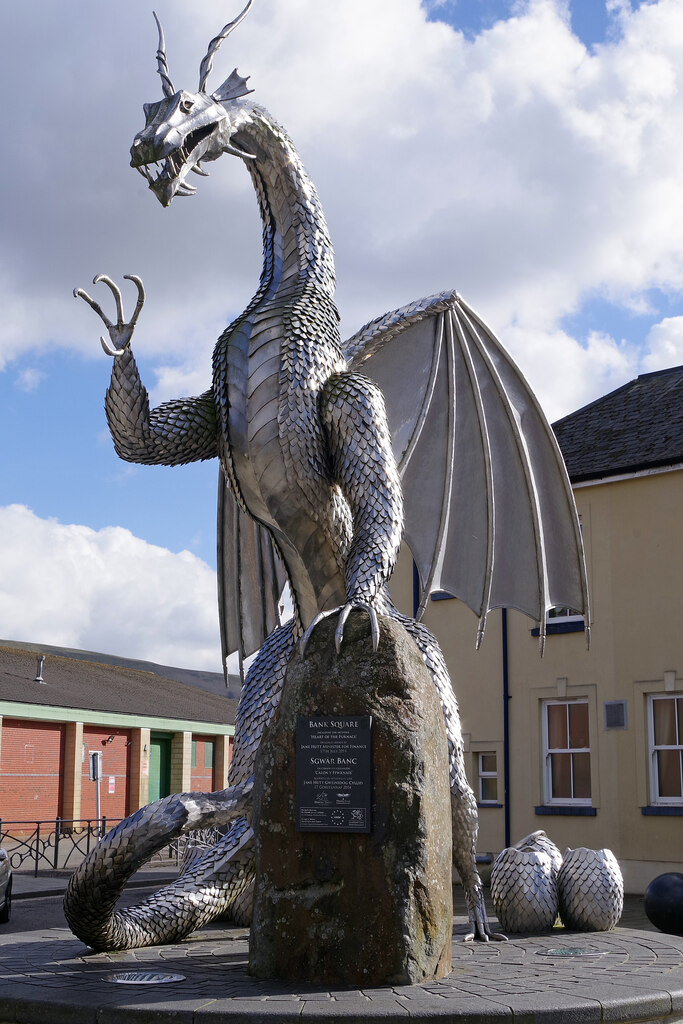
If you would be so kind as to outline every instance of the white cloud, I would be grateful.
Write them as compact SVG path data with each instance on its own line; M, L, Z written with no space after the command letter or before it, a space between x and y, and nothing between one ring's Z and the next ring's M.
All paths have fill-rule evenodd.
M150 390L150 400L153 405L184 395L202 395L211 385L211 352L207 351L203 364L194 362L172 366L160 365L156 370L156 383Z
M189 551L177 553L144 542L118 526L96 531L82 525L62 524L53 519L41 519L23 505L0 507L0 563L4 566L0 583L0 621L3 638L54 644L192 668L221 671L215 572Z
M683 316L661 320L652 291L683 294L683 3L659 0L633 8L627 0L605 0L618 30L589 52L572 33L565 0L517 0L513 16L471 39L443 23L428 22L419 0L261 0L216 57L212 82L218 84L237 62L261 101L289 129L320 192L337 251L339 298L346 335L377 314L418 297L455 286L495 328L529 377L552 420L646 370L683 362ZM194 198L163 210L128 164L128 148L142 121L142 103L161 97L155 59L156 32L150 11L131 0L108 5L66 0L41 6L39 32L32 5L0 5L4 74L16 87L5 112L4 135L12 141L12 181L3 191L0 248L0 370L32 351L25 387L37 382L39 350L57 345L97 353L102 324L71 291L83 285L111 311L111 295L90 283L95 273L140 273L149 295L132 345L156 367L147 383L155 402L208 387L211 348L226 321L245 307L259 280L261 231L250 178L238 161L224 156ZM200 667L219 667L214 573L193 556L152 547L120 529L96 531L40 519L23 506L0 508L0 618L4 634ZM172 76L177 86L195 89L200 58L228 16L224 0L206 0L200 6L165 0L161 6ZM606 328L578 340L561 329L562 319L595 295L653 320L644 348ZM432 11L457 11L457 4L434 1ZM125 282L124 301L130 310L135 291Z
M679 0L661 0L639 6L615 0L608 5L619 32L589 52L572 33L565 0L519 0L512 16L470 40L444 23L429 22L419 0L261 1L216 57L212 81L219 82L235 63L296 140L324 201L338 257L339 300L347 334L363 321L423 294L454 286L511 342L522 368L537 376L543 404L555 406L561 353L577 352L569 366L578 376L565 393L596 395L605 378L605 346L590 341L567 348L559 323L593 294L642 313L654 288L683 292L683 203L680 186L683 151L683 6ZM101 326L90 310L70 297L74 284L88 286L94 272L141 273L149 293L133 346L159 363L154 399L206 387L210 348L225 321L244 307L256 285L260 267L260 229L250 180L238 161L223 157L195 198L163 210L127 164L131 137L141 125L141 104L161 95L155 68L156 33L150 14L129 0L110 8L69 0L45 7L39 36L30 9L14 8L5 30L8 77L27 81L8 111L6 131L23 158L3 220L0 278L4 316L0 331L0 364L30 347L55 344L94 349ZM175 86L195 88L199 60L226 15L223 0L192 7L167 0L161 14ZM609 378L632 366L619 341ZM25 52L34 53L31 76L24 75Z
M15 386L19 391L30 392L35 391L45 377L45 372L29 367L20 371L15 380Z
M683 365L683 315L664 319L652 327L647 337L647 352L643 360L643 368L648 371L653 371L665 368Z

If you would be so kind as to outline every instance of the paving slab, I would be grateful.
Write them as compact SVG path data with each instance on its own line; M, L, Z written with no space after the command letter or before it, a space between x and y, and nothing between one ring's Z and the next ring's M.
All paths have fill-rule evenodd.
M0 1024L253 1024L361 1024L370 1020L391 1024L425 1020L456 1024L588 1024L601 1021L683 1024L683 939L640 927L620 927L609 933L571 933L559 927L536 937L511 936L507 943L466 944L461 941L467 925L460 906L454 920L453 970L446 979L420 986L342 989L254 979L248 976L248 929L213 924L178 944L123 952L94 954L65 928L51 928L0 937ZM184 980L167 984L125 985L110 982L109 977L126 972L181 974ZM632 900L628 916L629 923L647 924Z

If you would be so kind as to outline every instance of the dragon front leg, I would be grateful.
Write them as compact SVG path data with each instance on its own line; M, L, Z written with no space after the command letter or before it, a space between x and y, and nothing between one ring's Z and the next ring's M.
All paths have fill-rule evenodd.
M379 638L378 610L386 612L389 607L384 588L395 567L403 530L403 502L400 482L393 454L382 393L374 383L359 374L343 372L331 375L320 395L320 412L326 435L331 461L333 482L338 485L350 509L352 525L351 539L344 562L347 603L327 614L339 614L334 643L340 651L346 621L352 609L358 608L367 612L370 618L373 649L377 649ZM320 615L312 622L302 640L304 650Z
M74 296L82 298L97 314L106 326L110 341L100 338L103 349L113 358L111 381L105 400L107 418L117 454L126 461L147 464L177 465L216 457L218 453L216 409L212 389L197 397L173 400L151 410L147 391L141 380L131 348L132 335L145 301L144 285L136 275L123 275L136 285L138 296L134 313L129 321L125 321L121 291L108 275L96 275L94 283L105 283L113 295L116 308L116 323L112 322L93 298L82 289L74 289Z

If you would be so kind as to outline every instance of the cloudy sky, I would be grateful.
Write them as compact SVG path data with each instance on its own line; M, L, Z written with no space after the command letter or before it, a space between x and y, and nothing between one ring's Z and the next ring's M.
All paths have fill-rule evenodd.
M671 0L255 0L252 12L219 53L210 85L217 86L237 63L263 104L288 128L320 193L336 249L339 303L345 335L392 307L453 286L493 325L535 387L551 421L640 374L683 362L683 3ZM160 98L152 10L132 1L2 4L5 170L1 201L0 316L0 637L99 650L189 667L220 669L214 574L216 465L169 469L126 465L113 454L102 409L110 366L99 344L100 322L71 292L76 285L90 289L95 273L140 274L149 296L132 345L154 402L201 392L209 385L211 352L218 333L249 301L260 272L260 226L249 177L238 160L224 156L193 198L163 209L128 165L132 136L143 126L142 103ZM208 41L236 12L225 0L157 0L175 86L193 90Z

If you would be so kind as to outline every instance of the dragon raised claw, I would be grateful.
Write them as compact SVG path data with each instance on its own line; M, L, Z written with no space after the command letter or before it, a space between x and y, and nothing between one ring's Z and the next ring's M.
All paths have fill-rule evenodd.
M480 616L480 638L489 608L514 606L544 624L547 609L560 604L588 612L583 552L571 490L555 439L527 384L491 332L455 292L433 296L378 318L342 344L336 307L333 252L318 195L285 131L247 95L251 91L236 69L213 94L205 89L214 54L250 7L252 2L212 40L201 66L198 92L176 91L171 81L160 24L157 60L164 98L145 107L146 125L133 141L131 162L163 205L195 191L186 178L226 152L243 159L252 178L263 222L264 260L259 288L244 312L222 333L213 355L213 386L200 397L171 401L151 409L129 343L145 294L137 277L138 305L126 324L118 288L108 277L99 277L113 292L118 318L114 325L85 291L76 291L103 319L112 343L101 342L114 359L105 408L117 453L130 462L172 465L217 457L220 462L218 565L223 655L259 652L244 680L236 717L235 746L227 790L211 794L180 794L143 807L108 834L72 878L65 897L66 919L80 939L100 950L175 941L222 913L248 923L254 870L250 797L255 752L279 699L290 653L322 615L338 613L337 644L351 607L368 611L376 644L378 613L400 620L421 650L441 699L448 738L455 865L465 888L473 937L491 938L475 857L478 810L466 776L457 703L438 643L423 625L396 612L387 589L404 531L423 581L423 607L431 592L441 588L464 599ZM175 883L137 907L115 911L115 901L129 875L173 836L215 823L231 826L224 838ZM295 615L280 625L277 600L285 579L290 585Z

